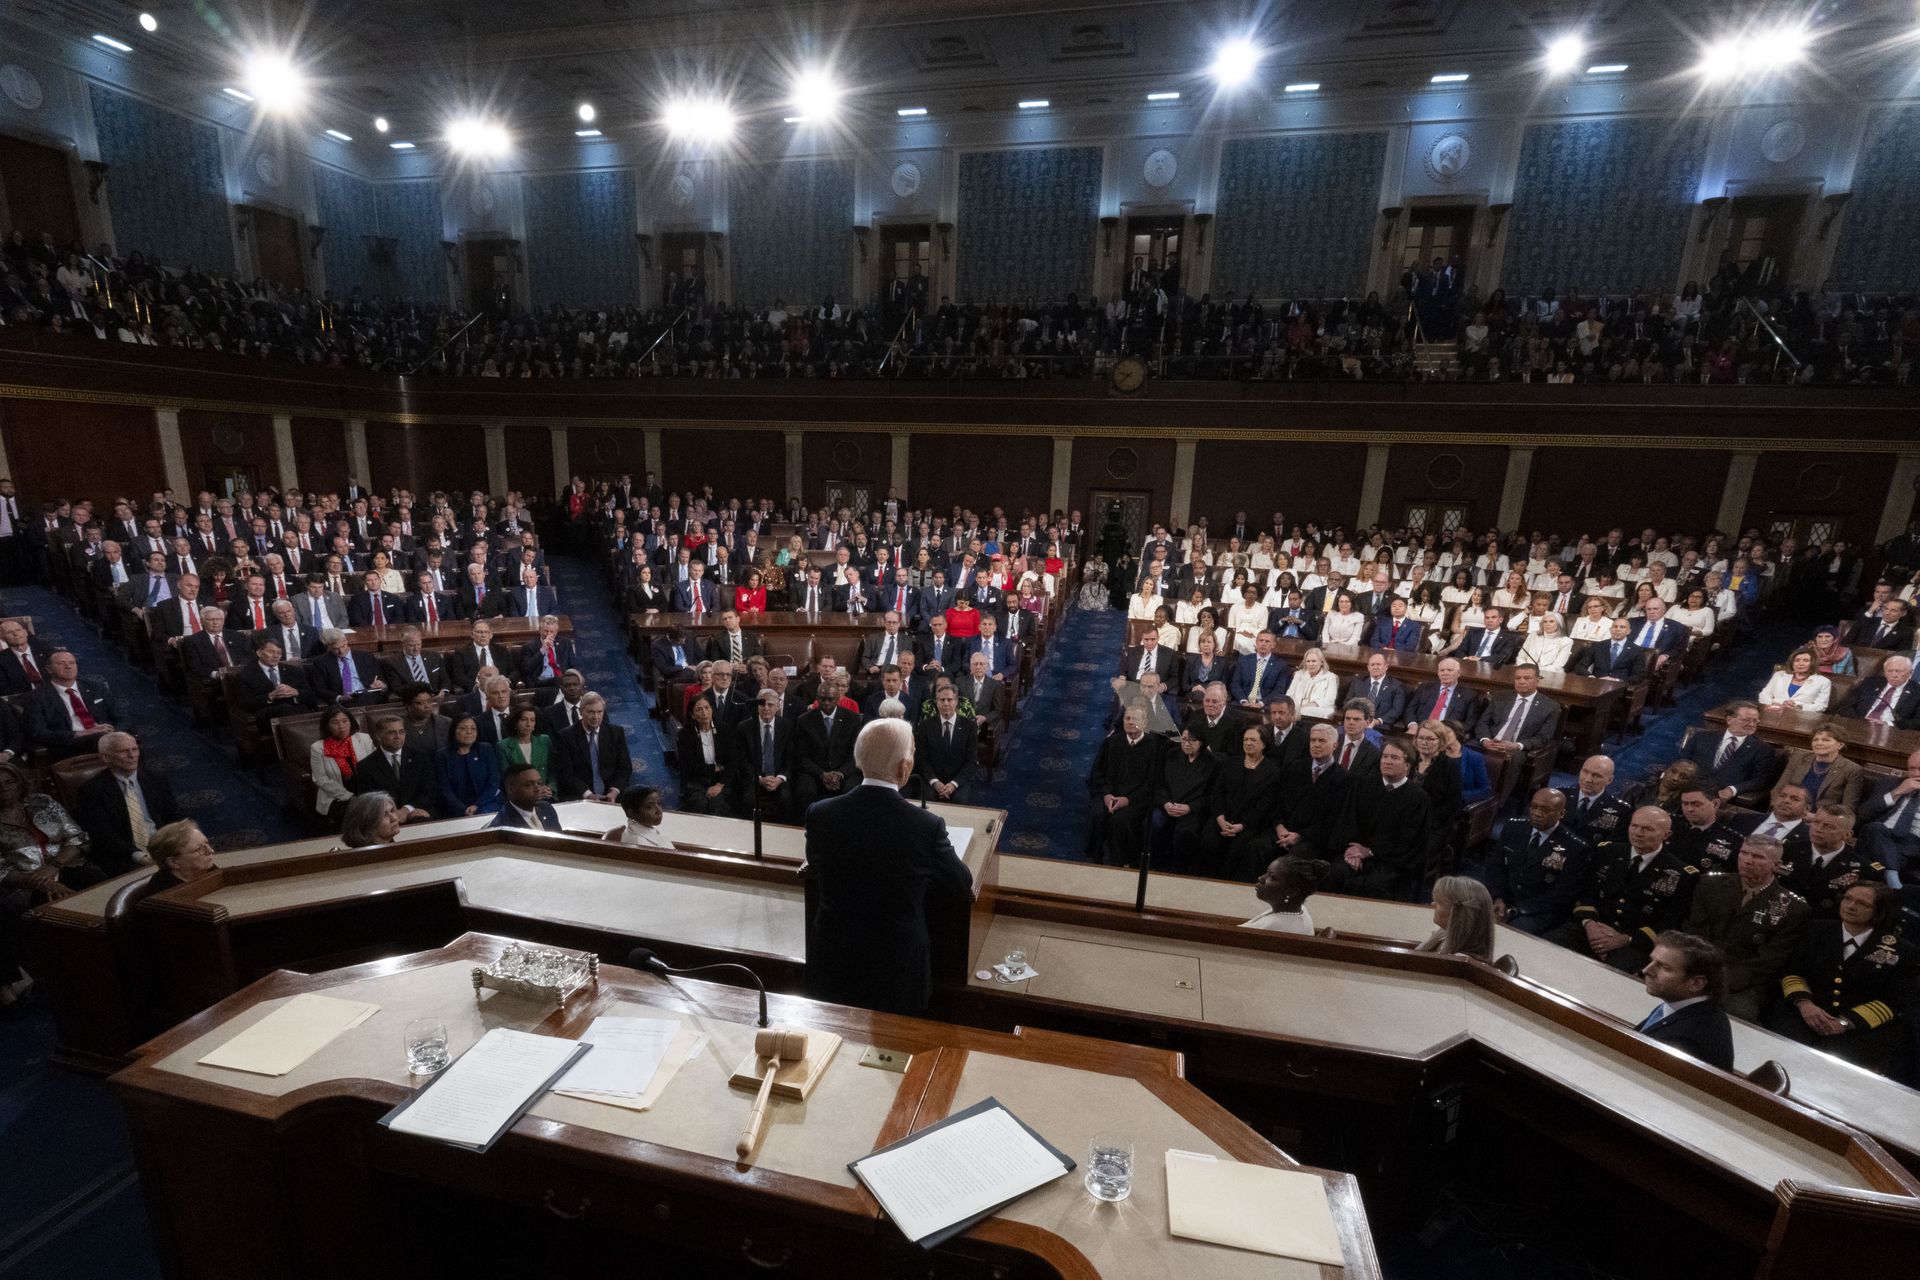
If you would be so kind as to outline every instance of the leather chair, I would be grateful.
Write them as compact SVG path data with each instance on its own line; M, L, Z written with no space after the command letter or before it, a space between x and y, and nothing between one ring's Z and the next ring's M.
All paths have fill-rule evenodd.
M71 813L75 810L80 789L107 767L99 753L94 752L53 762L50 767L51 782L55 799Z

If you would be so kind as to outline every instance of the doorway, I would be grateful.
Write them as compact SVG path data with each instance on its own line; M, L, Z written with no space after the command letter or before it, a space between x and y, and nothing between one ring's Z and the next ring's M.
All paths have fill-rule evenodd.
M931 269L931 227L925 223L880 227L881 258L880 263L883 293L895 280L910 281L917 275L921 281L929 280Z
M508 312L512 308L515 267L514 242L505 238L468 239L462 243L468 307L474 311Z
M0 186L4 186L7 220L11 228L20 230L30 242L37 242L42 232L51 232L62 251L81 238L81 228L73 190L68 155L63 151L0 134Z
M705 293L705 234L701 232L674 232L661 235L661 304L677 310L703 298Z
M1121 287L1134 300L1151 285L1165 290L1170 299L1178 293L1178 278L1185 219L1182 215L1130 216L1127 221L1127 250L1126 274Z
M837 512L843 508L849 510L854 520L863 522L873 502L874 486L870 481L836 479L824 482L824 504L829 511Z
M1457 503L1417 503L1408 505L1403 526L1412 535L1437 534L1444 543L1459 529L1472 527L1469 521L1471 504Z
M1751 286L1764 286L1777 278L1791 279L1794 253L1799 243L1809 197L1803 194L1764 196L1737 196L1731 201L1727 253L1740 268L1744 280Z
M215 494L231 498L241 492L257 492L261 491L259 467L252 464L220 464L208 466L205 471L204 487Z
M306 282L298 225L293 217L256 207L250 209L256 272L261 278L285 288L297 290L305 289Z
M1122 491L1098 489L1091 491L1087 508L1094 546L1112 563L1117 559L1114 549L1116 545L1126 554L1137 555L1145 544L1150 525L1151 493L1144 491Z
M1463 276L1467 263L1468 242L1475 211L1473 206L1416 206L1411 212L1401 263L1403 271L1429 267L1437 257L1443 265L1455 264L1457 277Z

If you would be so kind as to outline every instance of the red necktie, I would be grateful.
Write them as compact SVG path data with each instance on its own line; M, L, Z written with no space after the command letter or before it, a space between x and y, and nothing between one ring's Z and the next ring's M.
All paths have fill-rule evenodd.
M433 595L430 593L425 596L427 621L431 623L438 623L437 608Z
M373 598L373 619L376 625L385 625L384 611L383 593L375 592Z
M251 601L251 612L254 629L259 630L265 628L264 612L262 604L257 598Z
M545 647L546 662L551 672L557 677L560 672L554 647L550 644Z
M30 651L20 654L20 661L24 672L30 685L36 685L40 682L42 677L32 659Z
M1445 714L1451 694L1451 689L1443 686L1441 693L1430 716L1430 720L1441 720L1445 718Z
M905 588L898 588L896 594L896 604L895 608L897 612L904 612L904 603Z
M1349 739L1344 746L1340 763L1343 768L1350 768L1355 748L1353 742Z
M65 691L70 707L83 729L91 730L96 727L96 722L75 688L70 686Z
M196 601L189 601L187 606L190 634L198 634L202 629Z

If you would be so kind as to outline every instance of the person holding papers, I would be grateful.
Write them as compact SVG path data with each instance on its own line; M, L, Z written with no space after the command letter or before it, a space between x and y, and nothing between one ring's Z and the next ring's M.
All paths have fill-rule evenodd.
M805 813L806 857L804 872L814 880L817 908L807 936L806 993L814 999L909 1015L924 1014L931 996L932 981L927 918L931 910L971 902L973 887L970 873L950 844L944 819L905 800L900 791L914 773L914 736L904 720L878 719L863 726L853 748L861 783L846 793L821 799Z

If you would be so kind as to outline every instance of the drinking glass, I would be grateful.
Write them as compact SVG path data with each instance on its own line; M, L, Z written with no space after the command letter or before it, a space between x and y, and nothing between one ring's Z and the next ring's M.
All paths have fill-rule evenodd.
M1123 1135L1112 1133L1097 1133L1090 1141L1085 1183L1090 1194L1099 1200L1113 1202L1124 1200L1130 1195L1134 1161L1134 1150L1131 1140Z
M447 1028L442 1020L422 1018L408 1022L405 1031L405 1044L408 1067L412 1074L422 1076L432 1075L449 1065L450 1055Z
M1022 947L1014 947L1005 954L1000 971L995 977L999 982L1010 985L1020 980L1019 975L1024 972L1026 965L1026 954Z

